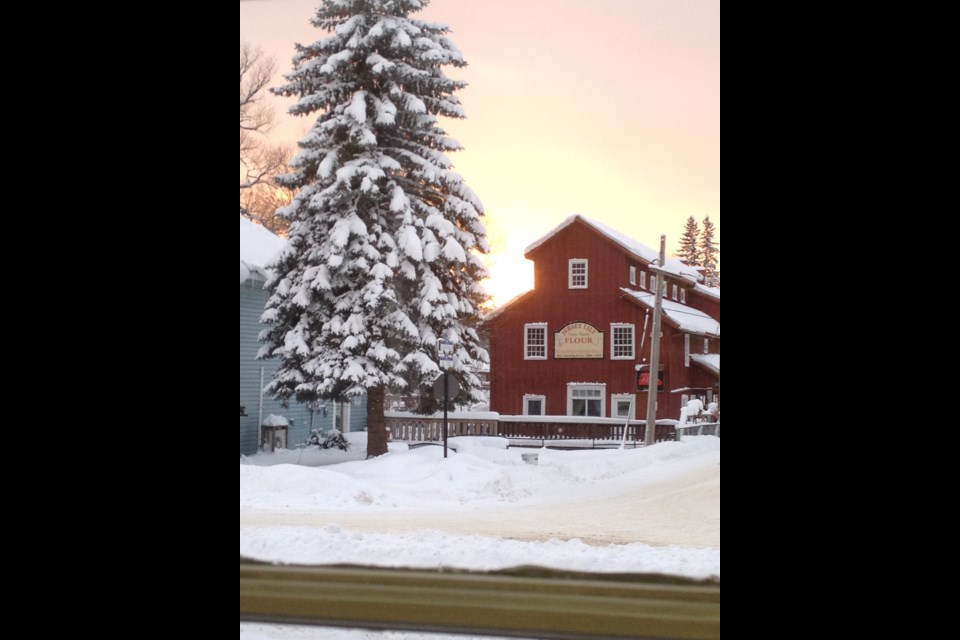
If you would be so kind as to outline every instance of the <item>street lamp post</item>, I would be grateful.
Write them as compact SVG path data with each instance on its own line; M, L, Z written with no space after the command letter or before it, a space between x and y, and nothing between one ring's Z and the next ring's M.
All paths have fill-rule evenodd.
M449 369L453 364L453 343L447 340L439 339L440 359L440 367L443 371L444 378L443 383L443 435L444 459L448 457L448 420L449 382Z

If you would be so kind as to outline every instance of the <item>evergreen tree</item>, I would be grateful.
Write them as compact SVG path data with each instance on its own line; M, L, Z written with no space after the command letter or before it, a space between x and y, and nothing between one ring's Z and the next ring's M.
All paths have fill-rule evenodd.
M693 216L689 216L686 222L684 230L680 240L680 247L677 256L685 261L688 266L699 266L700 251L698 247L699 231L698 224Z
M469 367L490 361L475 329L486 295L478 282L487 275L477 254L488 252L480 201L453 168L445 154L462 148L439 127L437 117L464 118L462 106L453 93L466 85L445 76L443 65L466 66L461 53L446 35L449 28L409 18L430 0L324 0L311 23L331 34L310 45L298 45L288 83L274 90L278 95L299 97L290 112L301 115L320 114L290 164L292 172L277 179L283 186L300 189L290 205L280 211L291 220L288 248L278 257L262 322L271 325L261 333L260 357L278 356L282 363L266 390L283 402L341 398L368 394L368 458L387 452L384 412L385 391L416 394L430 387L438 374L438 339L454 343L454 364L451 370L462 386L457 402L478 402L480 383Z
M716 243L715 238L715 227L707 215L703 222L703 228L701 234L699 243L700 257L700 265L704 267L704 284L709 287L719 287L719 277L717 273L719 247Z

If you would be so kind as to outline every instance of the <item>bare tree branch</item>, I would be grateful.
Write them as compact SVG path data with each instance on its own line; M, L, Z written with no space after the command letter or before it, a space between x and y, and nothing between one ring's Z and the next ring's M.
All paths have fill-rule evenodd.
M275 215L276 209L290 202L291 193L275 184L272 178L287 171L286 160L292 156L291 145L271 144L266 135L274 123L274 110L267 102L269 85L275 72L275 62L259 48L240 42L240 134L239 138L240 176L240 213L283 235L288 225L287 221Z
M271 81L275 70L275 63L273 59L265 55L261 49L252 47L248 44L241 43L240 48L240 127L241 131L264 133L268 131L273 122L274 114L272 108L264 102L267 87Z

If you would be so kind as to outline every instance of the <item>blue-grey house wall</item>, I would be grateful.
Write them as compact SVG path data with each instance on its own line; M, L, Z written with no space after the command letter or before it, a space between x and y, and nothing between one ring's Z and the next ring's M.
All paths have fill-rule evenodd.
M257 338L262 326L259 322L267 296L262 287L262 281L252 278L240 284L240 404L245 406L248 416L240 418L240 453L246 455L256 453L258 446L257 439L260 392L260 371L263 367L263 385L267 384L280 362L275 359L257 360L256 355L260 345ZM306 406L292 401L287 409L267 394L263 394L262 418L266 419L270 414L282 415L292 423L288 431L288 447L293 448L296 444L305 442L309 434L310 411Z
M240 418L239 438L241 455L251 455L257 452L258 414L261 366L263 370L263 385L269 383L272 375L279 365L279 361L275 359L256 360L256 355L260 345L257 338L263 326L258 322L268 295L262 286L263 282L254 277L240 284L240 401L248 415ZM327 430L333 427L334 414L332 402L322 403L315 412L307 406L291 400L289 407L285 408L267 394L263 394L263 420L272 413L283 416L292 423L288 431L288 449L308 441L312 421L313 428ZM366 395L350 402L349 431L363 431L366 427ZM337 407L337 412L342 411L341 405Z

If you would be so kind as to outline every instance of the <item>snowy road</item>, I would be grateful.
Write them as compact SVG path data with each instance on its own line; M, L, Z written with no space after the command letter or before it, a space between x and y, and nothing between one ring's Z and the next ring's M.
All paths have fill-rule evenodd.
M452 534L490 536L506 539L533 541L578 539L592 545L643 543L654 546L679 546L719 550L720 544L720 468L718 451L716 459L709 457L668 472L653 475L644 483L627 483L619 493L615 481L608 484L605 494L573 492L562 500L548 499L540 503L489 505L437 505L431 508L353 509L240 509L240 533L245 529L271 527L319 528L334 526L353 531L391 533L431 530Z

